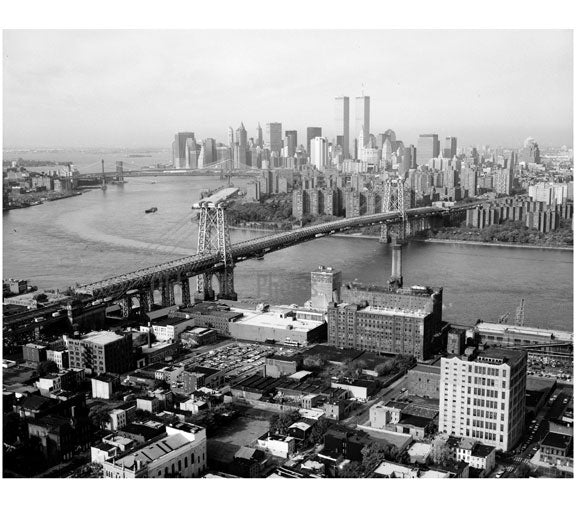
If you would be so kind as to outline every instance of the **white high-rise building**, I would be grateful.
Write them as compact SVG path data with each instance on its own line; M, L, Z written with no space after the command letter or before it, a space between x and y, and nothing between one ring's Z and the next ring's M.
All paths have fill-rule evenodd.
M527 354L523 351L499 348L494 348L481 351L468 349L463 357L441 358L440 398L439 431L459 437L470 437L505 451L512 449L521 438L524 426L527 365Z
M311 154L310 159L312 165L316 166L316 168L321 169L325 168L329 163L329 155L328 150L329 144L327 138L323 137L316 137L311 140Z

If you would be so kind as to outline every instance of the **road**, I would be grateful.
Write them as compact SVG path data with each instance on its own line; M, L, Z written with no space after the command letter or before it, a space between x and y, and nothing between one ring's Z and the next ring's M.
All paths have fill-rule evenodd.
M365 424L369 419L369 411L372 406L381 401L385 403L402 395L402 390L405 386L407 379L406 374L388 386L383 388L369 401L363 404L352 412L348 418L341 421L341 423L350 426L355 426L361 424Z

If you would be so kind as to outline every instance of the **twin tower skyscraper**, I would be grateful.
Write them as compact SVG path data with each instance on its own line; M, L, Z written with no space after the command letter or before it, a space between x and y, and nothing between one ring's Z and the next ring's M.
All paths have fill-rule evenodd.
M350 100L348 96L340 96L335 98L335 118L336 144L341 147L343 159L350 158ZM364 134L363 138L368 139L370 132L370 97L364 95L355 98L355 125L353 133L354 145L356 147L355 151L359 148L356 144L360 137L360 133L363 129Z

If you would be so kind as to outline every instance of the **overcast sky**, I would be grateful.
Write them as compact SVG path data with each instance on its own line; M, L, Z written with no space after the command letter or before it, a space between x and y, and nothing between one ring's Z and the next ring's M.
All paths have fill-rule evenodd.
M236 129L242 120L252 138L257 123L282 122L283 130L298 129L301 144L307 126L321 126L328 137L334 136L334 96L351 96L351 128L355 125L354 97L364 90L371 98L371 132L377 134L390 127L405 144L416 144L418 133L435 133L459 137L459 145L482 144L517 146L530 135L542 145L572 145L573 80L572 31L447 31L280 31L142 31L17 31L3 32L4 147L169 147L176 131L194 131L197 138L213 137L225 143L228 125Z

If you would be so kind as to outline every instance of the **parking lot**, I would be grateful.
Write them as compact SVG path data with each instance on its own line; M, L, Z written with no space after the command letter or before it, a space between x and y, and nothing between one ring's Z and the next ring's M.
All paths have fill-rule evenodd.
M261 371L264 367L266 357L272 355L285 355L291 353L291 350L260 344L235 342L222 345L224 346L201 352L189 354L183 363L189 365L211 368L224 371L226 375L235 377L251 375Z

